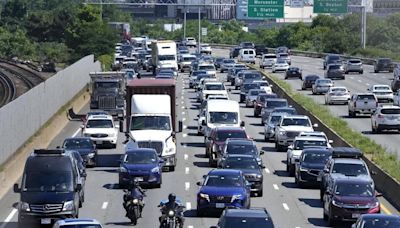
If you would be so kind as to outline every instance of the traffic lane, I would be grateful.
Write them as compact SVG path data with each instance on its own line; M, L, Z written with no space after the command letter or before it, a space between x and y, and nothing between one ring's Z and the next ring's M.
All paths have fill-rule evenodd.
M391 131L380 134L373 133L371 129L371 120L370 115L361 115L351 119L348 115L348 105L326 105L326 106L331 112L334 115L341 118L347 122L348 126L354 130L363 134L381 145L386 148L389 153L395 154L399 158L400 154L397 149L400 148L399 133L395 131ZM285 81L291 85L293 89L302 94L311 97L316 103L321 105L325 105L325 96L323 95L313 95L311 90L300 90L302 81L297 79L289 79ZM335 86L345 86L352 92L356 92L354 86L352 90L349 86L348 80L349 82L353 79L348 79L344 80L335 80ZM273 74L284 81L284 73L277 73ZM352 84L356 86L358 84L355 82ZM266 71L269 72L269 70Z

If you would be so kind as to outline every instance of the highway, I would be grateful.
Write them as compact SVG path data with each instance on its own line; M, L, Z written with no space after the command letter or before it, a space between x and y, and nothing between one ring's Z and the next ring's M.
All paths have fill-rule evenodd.
M209 171L208 161L204 156L203 136L197 136L197 116L198 112L194 89L188 89L188 82L187 73L178 75L177 84L178 119L183 120L184 128L182 133L177 134L178 150L178 164L175 172L164 172L162 187L158 189L148 189L142 218L139 219L137 227L143 228L152 227L158 227L160 213L157 206L161 199L165 199L169 193L173 192L182 199L186 207L185 216L185 228L202 228L216 225L218 217L196 217L196 194L198 189L196 182L202 180L202 176ZM246 124L246 131L257 143L258 148L266 151L262 158L266 167L264 171L264 197L252 197L251 202L252 207L265 207L271 215L276 227L283 228L327 227L327 223L322 218L322 205L319 200L319 190L311 188L307 189L299 189L294 182L294 178L288 177L285 166L286 152L276 152L273 143L264 143L263 128L259 123L260 119L253 117L253 110L241 104L241 116ZM118 149L99 149L99 167L87 169L88 174L85 189L85 202L80 211L80 217L96 218L106 227L123 227L130 226L129 221L125 216L125 211L122 206L122 199L123 191L118 188L118 160L123 153L124 149L122 142L126 138L120 133ZM352 92L359 91L365 91L367 84L390 82L391 74L382 74L373 75L367 66L364 75L350 75L345 81L335 81L339 85L346 85ZM13 193L11 189L0 201L0 228L17 228L17 214L15 207L19 199L17 194ZM303 70L303 74L312 73L322 74L322 60L302 57L293 57L292 62L294 66L300 66ZM55 139L49 147L55 147L61 144L64 138L80 134L79 129L81 122L72 120ZM399 148L398 143L394 140L397 135L387 134L382 136L376 135L367 135L393 148ZM346 119L355 130L370 131L370 126L364 123L370 119L362 118ZM385 199L381 198L384 213L399 214ZM340 106L332 106L332 111L337 115L342 116L347 114L347 108ZM215 56L228 56L228 50L214 50ZM300 88L300 80L288 80L294 88ZM230 97L235 100L239 99L238 91L232 90ZM318 102L323 103L323 96L313 96ZM223 80L226 74L216 75ZM339 225L341 227L349 227L348 223ZM81 113L88 112L87 106Z

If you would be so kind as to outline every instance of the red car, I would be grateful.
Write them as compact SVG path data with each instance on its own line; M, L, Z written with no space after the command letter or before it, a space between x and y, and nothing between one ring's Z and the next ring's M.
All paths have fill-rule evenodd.
M247 134L243 128L239 127L217 127L212 130L209 137L207 138L206 147L206 156L209 157L209 163L210 167L216 167L217 165L218 158L218 154L221 154L226 139L231 138L249 138Z

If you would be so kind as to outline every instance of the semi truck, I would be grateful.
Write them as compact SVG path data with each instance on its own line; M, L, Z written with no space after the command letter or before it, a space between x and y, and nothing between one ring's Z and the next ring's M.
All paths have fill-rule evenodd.
M114 116L118 116L119 118L123 118L125 114L125 83L125 72L118 72L113 71L109 72L89 72L91 78L90 87L91 98L90 103L90 108L95 110L99 109L105 111Z
M127 142L132 141L136 142L139 148L152 148L156 150L159 156L163 157L164 163L164 167L170 171L174 171L177 161L176 152L177 148L176 143L176 134L177 130L175 85L176 83L174 79L143 79L137 79L129 80L126 87L127 114L126 123L126 129L125 133L127 137ZM178 132L182 131L182 122L179 122L179 127Z
M166 40L161 40L157 41L153 41L152 44L152 54L153 72L155 75L156 70L162 68L169 68L173 69L178 70L177 57L177 53L176 44L174 41Z

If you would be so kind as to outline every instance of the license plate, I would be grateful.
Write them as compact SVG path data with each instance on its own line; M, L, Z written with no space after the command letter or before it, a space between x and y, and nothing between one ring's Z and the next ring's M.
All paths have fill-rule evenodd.
M318 182L321 182L322 181L322 177L320 176L318 176L317 179Z
M103 141L96 141L96 144L103 144Z
M41 224L51 224L51 219L49 218L42 218L41 220Z
M353 213L352 216L352 218L356 218L360 217L360 214L358 213Z
M135 180L139 181L143 181L143 177L136 177Z
M225 204L223 203L216 203L216 208L225 208Z

